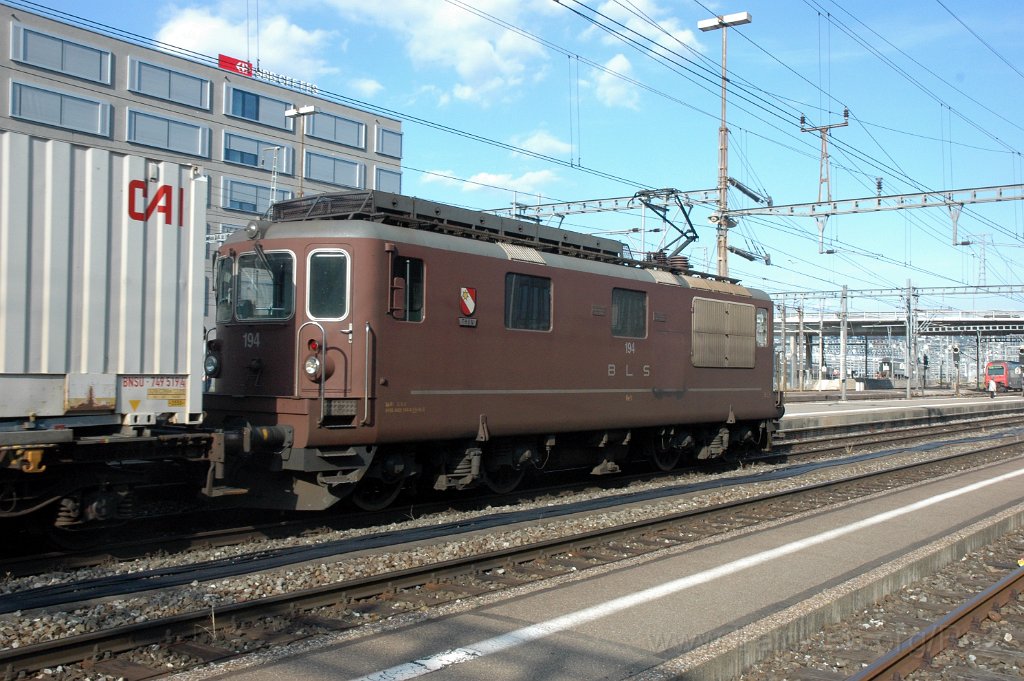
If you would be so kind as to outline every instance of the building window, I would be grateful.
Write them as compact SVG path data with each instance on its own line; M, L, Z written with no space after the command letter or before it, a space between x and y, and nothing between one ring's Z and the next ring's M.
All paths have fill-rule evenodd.
M101 102L82 98L65 93L46 90L12 81L11 91L10 115L16 118L109 138L111 134L111 106Z
M227 238L233 233L244 228L244 226L220 223L218 227L208 226L206 238L206 258L209 259L212 255Z
M277 172L284 174L291 175L293 171L293 158L290 147L278 145L233 133L225 132L224 139L223 160L227 162L269 170L274 170L275 152L277 156Z
M347 315L349 278L348 255L343 251L314 251L309 258L309 278L307 306L308 316L315 319L341 320Z
M377 168L376 171L376 177L375 188L379 190L394 193L401 193L401 173Z
M227 209L262 214L269 208L271 201L271 190L269 186L255 184L231 179L225 177L222 198L222 207ZM277 189L274 201L280 201L292 198L292 191Z
M165 67L130 58L129 65L129 90L145 95L192 107L209 110L210 106L210 80L175 71Z
M111 52L103 50L28 28L15 23L12 28L11 59L17 61L70 76L108 85L111 83Z
M379 127L377 137L377 152L378 154L400 158L402 154L402 133L382 128Z
M128 109L128 124L127 141L141 145L159 148L205 158L209 158L209 128L148 113Z
M365 134L366 124L357 121L321 112L317 112L308 118L308 127L306 131L307 135L351 147L362 149L366 148Z
M424 260L414 258L396 257L394 263L395 296L393 308L395 308L395 319L412 322L422 322L424 317ZM401 306L401 315L397 314L399 302Z
M551 279L515 273L507 273L505 289L505 325L507 329L546 331L551 330Z
M306 179L353 188L364 188L364 178L363 165L353 161L307 152L305 175Z
M640 338L646 337L646 292L615 288L612 292L612 308L611 312L612 334L617 337Z
M293 130L292 120L285 116L285 111L292 106L287 102L234 87L226 84L225 105L225 114L270 126L288 130Z

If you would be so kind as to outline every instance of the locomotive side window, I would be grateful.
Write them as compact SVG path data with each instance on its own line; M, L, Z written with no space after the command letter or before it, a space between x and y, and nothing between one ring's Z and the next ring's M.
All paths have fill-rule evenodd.
M647 300L646 292L616 288L612 289L612 306L611 311L612 333L615 337L646 338Z
M394 278L402 284L401 290L404 314L402 320L412 322L422 322L424 315L424 263L421 259L402 257L396 257L394 267Z
M235 315L239 321L253 320L258 321L280 320L289 318L294 310L294 259L291 253L277 252L266 253L259 251L238 255L237 296Z
M768 343L768 309L758 308L756 312L756 326L755 330L756 342L758 347L767 347Z
M218 258L216 265L215 284L216 316L216 322L222 323L231 321L233 306L233 259L229 257Z
M307 297L307 309L309 318L337 320L344 318L348 314L349 260L348 255L343 251L315 251L310 255L308 268L309 274Z
M507 273L505 289L505 325L507 329L546 331L551 330L551 279L515 273Z

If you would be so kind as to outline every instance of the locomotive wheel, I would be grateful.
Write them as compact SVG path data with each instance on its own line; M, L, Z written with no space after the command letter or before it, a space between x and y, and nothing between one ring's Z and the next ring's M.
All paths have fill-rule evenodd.
M506 464L491 470L485 468L484 477L484 482L488 489L497 494L505 494L514 491L520 484L525 476L525 469L522 467L516 467Z
M404 478L393 481L389 481L377 476L373 477L366 477L356 485L350 498L353 504L361 510L371 512L382 510L390 505L398 496L403 486Z
M670 471L677 467L680 461L681 453L679 449L671 446L661 437L657 437L648 445L648 456L651 462L657 470L664 472Z
M408 457L395 451L384 455L378 455L371 468L355 487L352 493L351 500L359 509L366 511L379 511L390 505L398 496L402 489L405 480L410 471Z

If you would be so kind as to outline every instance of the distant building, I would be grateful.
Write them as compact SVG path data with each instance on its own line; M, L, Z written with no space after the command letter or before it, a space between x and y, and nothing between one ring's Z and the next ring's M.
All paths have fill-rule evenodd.
M230 56L185 58L178 53L146 47L0 3L0 128L159 160L200 166L210 180L207 237L212 244L265 211L272 201L348 188L373 188L400 193L402 182L402 122L333 102L319 95L315 85L256 69L249 63Z

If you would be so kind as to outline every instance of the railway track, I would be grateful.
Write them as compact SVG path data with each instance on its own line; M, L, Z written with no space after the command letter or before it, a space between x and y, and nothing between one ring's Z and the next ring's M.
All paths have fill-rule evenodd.
M1001 442L933 460L762 495L756 497L588 530L573 529L569 536L534 541L526 545L479 550L470 555L389 570L373 576L351 577L300 591L205 608L0 652L0 666L11 675L83 660L96 673L117 675L131 681L165 673L167 669L234 657L261 646L280 645L327 632L355 628L367 622L487 594L703 540L832 505L847 502L957 470L1016 455L1020 449L1020 434ZM137 577L136 589L153 588L152 575ZM398 551L393 542L420 542L415 536L393 536L391 553ZM534 526L536 521L523 516L504 520ZM197 571L189 576L198 583L213 577ZM245 569L260 569L255 562ZM74 599L87 595L79 590Z
M878 424L866 424L871 430L855 428L853 432L842 432L849 429L848 426L837 428L835 432L825 435L815 434L803 437L783 437L778 440L775 453L790 457L808 458L817 455L844 451L850 448L913 442L943 436L962 433L978 432L1010 426L1015 426L1021 423L1021 415L997 415L987 417L964 419L942 424L920 424L878 431Z
M767 681L786 677L794 681L857 679L901 679L905 681L978 680L994 681L1020 677L1024 654L1020 653L1024 629L1024 597L1020 581L1024 563L1024 530L1004 516L1002 525L1006 532L982 530L991 539L972 545L976 548L951 556L952 561L934 573L930 571L872 603L854 608L848 616L819 628L807 639L792 641L747 669L737 681Z
M993 585L923 630L901 643L891 651L851 677L851 681L880 681L892 679L906 679L916 671L942 668L945 673L969 678L977 675L977 670L968 663L977 661L976 651L991 659L1003 659L1018 669L1023 656L1019 651L1019 646L1005 645L1014 642L1014 634L997 631L991 624L1004 621L1008 616L1015 625L1024 624L1024 567L1020 567ZM974 641L963 641L969 635L974 635ZM1009 612L1005 615L999 613L1005 606ZM943 654L952 649L957 652L950 654Z
M305 534L386 526L409 519L410 511L404 504L382 512L288 516L282 519L271 513L258 513L263 522L251 523L251 510L235 514L240 523L209 527L209 520L196 515L182 519L172 515L151 518L135 527L126 528L117 539L103 538L92 543L103 548L56 550L51 548L36 554L6 556L3 561L4 573L10 577L24 576L57 569L69 570L129 560L159 552L175 552L233 546L253 541L284 539ZM795 462L850 455L855 449L927 441L932 439L1017 425L1021 420L1013 416L997 416L955 422L943 425L920 425L880 432L837 433L828 437L792 438L784 441L770 454L755 460ZM554 500L595 489L612 493L654 481L671 481L688 474L708 472L708 467L693 467L666 473L643 472L532 486L510 494L481 493L427 500L414 506L414 513L420 517L453 512L470 513L490 508L535 502L542 499ZM166 524L190 526L198 522L203 529L195 531L168 532ZM7 550L18 550L14 543ZM226 518L218 517L218 522L224 523Z

